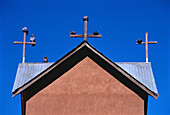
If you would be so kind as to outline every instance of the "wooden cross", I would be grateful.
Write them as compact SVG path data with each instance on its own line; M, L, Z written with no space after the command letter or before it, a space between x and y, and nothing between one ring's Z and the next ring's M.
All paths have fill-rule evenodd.
M87 37L90 38L101 38L101 34L100 36L99 34L96 30L93 34L87 34L87 26L88 16L84 16L83 18L84 24L84 34L75 34L77 33L73 31L70 33L70 37L76 37L74 38L79 37L84 37L84 41L87 41Z
M16 41L12 44L23 44L23 56L22 63L25 63L25 44L32 44L30 45L35 46L35 36L34 38L33 33L30 38L31 42L26 42L26 35L28 34L28 30L25 26L24 28L22 28L23 33L24 31L24 38L23 42L18 42Z
M136 44L145 44L146 46L146 62L148 62L148 44L157 44L157 41L152 41L148 42L148 32L146 32L146 40L147 41L143 42L142 41L140 38L138 39Z

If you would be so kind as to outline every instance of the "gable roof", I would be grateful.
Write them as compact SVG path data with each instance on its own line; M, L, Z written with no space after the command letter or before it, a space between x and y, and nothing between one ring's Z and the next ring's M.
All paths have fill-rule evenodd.
M85 47L91 50L96 55L97 55L109 64L114 68L115 68L131 81L134 83L150 95L154 97L155 98L157 98L158 93L155 82L151 66L151 63L139 62L132 62L126 63L128 62L122 63L115 63L102 54L88 43L89 42L83 41L82 43L68 53L60 59L54 63L23 63L19 64L12 92L13 93L13 97L20 93L30 86L38 80L45 75L50 71L56 67L65 60L66 60L71 56L77 52L81 49Z

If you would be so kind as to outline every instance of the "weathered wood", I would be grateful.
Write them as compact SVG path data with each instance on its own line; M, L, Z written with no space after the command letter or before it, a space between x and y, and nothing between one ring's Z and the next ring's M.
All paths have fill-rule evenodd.
M26 36L26 32L24 32L24 36L23 47L23 58L22 63L25 63L25 48Z
M84 39L86 42L87 38L87 21L84 21Z
M101 35L96 35L90 34L88 35L87 36L87 37L100 38L103 36Z
M20 42L16 41L12 43L15 44L23 44L23 52L22 63L25 63L25 44L32 44L30 45L35 46L35 42L26 42L26 35L28 34L28 30L25 26L24 28L22 28L23 33L24 31L24 35L23 42ZM35 37L33 35L30 36ZM35 39L35 38L34 37L34 39Z
M101 34L99 35L88 34L87 37L89 38L93 38L91 37L96 38L101 38L103 36ZM70 35L70 37L74 37L75 38L80 37L84 37L84 34L77 34L73 35Z
M35 42L25 42L25 44L35 45ZM15 41L15 42L12 43L14 44L23 44L23 42L19 42Z
M157 41L151 41L149 42L147 43L149 44L157 44ZM143 43L138 44L140 43L135 43L138 45L142 44L146 44L146 42L141 42Z
M101 35L88 34L87 33L87 26L88 16L84 16L86 17L83 17L84 25L84 34L78 34L72 33L71 32L70 37L76 37L74 38L79 37L81 38L84 37L84 41L87 41L87 38L101 38ZM96 33L98 34L98 32Z
M148 32L146 32L146 62L148 62Z
M146 38L145 42L138 42L138 40L136 44L145 44L146 50L146 62L148 62L148 44L157 44L157 41L152 41L148 42L148 32L146 32L146 34L145 38Z

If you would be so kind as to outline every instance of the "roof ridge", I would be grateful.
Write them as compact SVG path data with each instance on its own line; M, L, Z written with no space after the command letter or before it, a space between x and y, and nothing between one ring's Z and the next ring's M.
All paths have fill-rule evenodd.
M122 74L123 75L132 82L138 86L152 96L156 98L157 98L157 96L153 90L150 90L153 88L146 87L146 85L144 83L140 82L131 75L130 74L130 73L125 71L125 69L121 68L119 65L119 64L124 63L130 64L131 63L139 63L148 65L150 62L147 64L145 63L147 62L114 62L104 55L90 44L86 41L84 41L79 44L79 45L74 48L69 52L55 62L53 63L26 63L22 65L26 65L33 64L31 65L41 64L48 65L50 66L43 71L37 75L33 77L33 79L23 85L19 88L19 87L15 89L19 89L13 92L13 96L14 96L20 93L26 89L28 87L33 84L46 74L54 69L58 66L59 66L67 60L70 60L71 62L70 58L72 55L72 58L77 58L74 56L80 56L81 59L81 56L89 56L88 52L92 54L91 57L96 56L100 59L107 63L111 67ZM73 55L75 54L80 54L78 55ZM78 63L76 60L75 63Z

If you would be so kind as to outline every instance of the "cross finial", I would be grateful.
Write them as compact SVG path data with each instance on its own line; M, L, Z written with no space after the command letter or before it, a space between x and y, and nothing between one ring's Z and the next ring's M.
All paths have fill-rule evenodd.
M101 34L99 35L100 34L96 31L92 34L87 34L87 23L89 19L88 20L88 16L84 16L83 18L84 24L84 34L75 34L77 33L73 31L70 33L70 37L76 37L74 38L79 37L84 37L84 41L87 41L87 37L90 38L101 38Z
M157 44L157 41L152 41L148 42L148 32L146 32L146 40L147 41L143 42L142 41L140 38L138 39L136 44L145 44L146 46L146 62L148 62L148 44Z
M30 45L35 46L35 38L32 33L32 36L31 34L30 41L32 42L26 42L26 35L28 34L28 30L27 27L23 27L25 28L22 28L22 30L24 33L24 37L23 42L18 42L16 41L12 44L23 44L23 54L22 63L25 63L25 44L32 44Z

